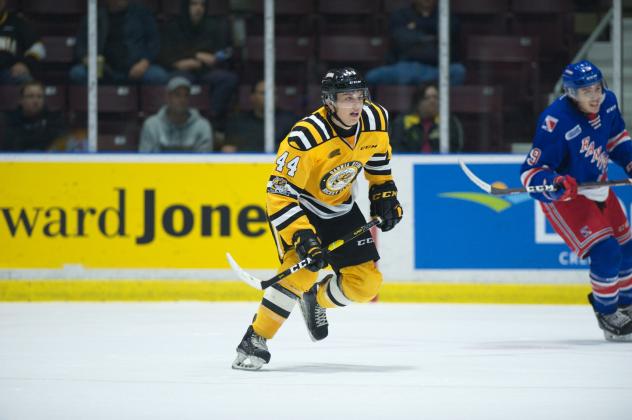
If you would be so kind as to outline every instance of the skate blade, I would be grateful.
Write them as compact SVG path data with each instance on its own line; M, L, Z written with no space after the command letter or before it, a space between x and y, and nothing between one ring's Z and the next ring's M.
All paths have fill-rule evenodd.
M604 331L604 335L606 340L608 341L615 342L632 342L632 334L622 335L616 335L606 331Z
M239 352L236 358L232 365L233 369L254 371L255 370L260 370L263 365L267 363L264 359L254 356L250 356L240 353Z

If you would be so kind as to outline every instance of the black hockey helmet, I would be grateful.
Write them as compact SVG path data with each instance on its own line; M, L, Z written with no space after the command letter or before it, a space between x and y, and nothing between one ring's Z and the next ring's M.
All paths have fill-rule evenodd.
M346 68L331 69L327 71L321 82L321 97L323 104L327 105L335 103L337 93L362 90L366 99L369 100L369 91L365 79L354 69L350 67L344 67Z

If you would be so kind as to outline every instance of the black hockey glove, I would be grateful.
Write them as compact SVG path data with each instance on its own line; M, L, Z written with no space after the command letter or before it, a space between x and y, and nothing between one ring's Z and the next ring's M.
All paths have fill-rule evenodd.
M388 181L379 185L374 185L369 189L370 209L370 217L379 216L383 221L379 228L384 232L391 230L402 218L403 214L403 210L397 198L397 189L393 181Z
M295 232L293 239L294 246L298 255L301 260L309 257L312 261L306 268L312 272L316 272L327 266L327 262L325 258L325 253L321 246L321 243L318 237L312 230L307 229Z

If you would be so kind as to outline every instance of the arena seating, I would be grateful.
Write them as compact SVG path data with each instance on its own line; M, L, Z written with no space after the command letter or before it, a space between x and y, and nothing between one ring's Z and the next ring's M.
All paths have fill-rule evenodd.
M305 91L303 85L277 85L276 87L275 104L276 108L292 112L297 114L301 114L305 112ZM251 110L252 108L250 101L250 97L252 92L252 85L241 85L239 88L239 93L238 106L240 110Z
M481 120L473 130L487 136L482 127L499 127L513 137L525 137L510 125L515 124L528 131L532 129L534 118L544 105L541 99L559 77L559 70L572 56L577 47L573 24L574 13L580 8L592 7L601 14L611 5L608 1L600 0L588 6L569 0L450 0L451 14L458 18L461 26L457 54L467 66L466 86L452 88L452 109L467 122L468 118ZM396 10L411 4L411 0L275 0L278 105L292 106L292 110L311 110L320 105L319 81L326 67L351 65L362 71L384 64L389 41L387 32L389 15ZM73 63L73 44L80 21L86 10L86 0L7 0L9 9L22 12L41 35L48 52L40 76L48 86L55 86L60 93L48 97L49 102L70 114L85 112L85 98L76 87L68 87L68 71ZM234 26L233 33L238 34L237 26L245 22L241 40L235 46L235 70L240 74L241 91L249 91L249 85L263 76L263 0L209 0L208 15L229 16L227 23ZM102 86L99 102L102 114L119 113L136 116L137 126L148 115L156 111L164 102L164 89L152 86L128 87L129 97L109 96L108 92L117 91L118 87ZM396 114L406 109L406 88L381 87L373 94ZM161 22L180 12L180 2L172 0L131 0L146 4ZM488 143L467 144L470 151L504 148L507 143L492 136ZM204 113L209 113L208 88L202 87L194 96L194 104ZM494 93L476 100L476 95L489 91L491 86ZM247 106L247 101L239 100L240 107ZM110 140L111 148L121 144ZM489 128L491 135L497 132L497 128Z

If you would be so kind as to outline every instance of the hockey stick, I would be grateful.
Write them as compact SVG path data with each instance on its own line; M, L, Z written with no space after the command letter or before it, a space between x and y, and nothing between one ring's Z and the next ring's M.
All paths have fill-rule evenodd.
M459 165L468 178L481 189L490 194L499 196L526 193L552 191L556 191L559 185L553 184L533 185L525 187L513 188L503 188L493 186L485 182L474 174L466 165L463 161L459 160ZM598 182L589 182L578 184L578 190L591 189L607 186L617 186L632 185L632 179L622 179L620 180L613 180Z
M243 270L236 262L231 255L227 251L226 256L229 263L240 279L256 289L263 290L277 283L289 275L306 267L312 262L311 258L307 257L282 272L267 280L260 280ZM326 249L327 254L331 252L359 236L368 231L373 227L381 224L382 220L378 217L373 219L367 223L328 245Z

